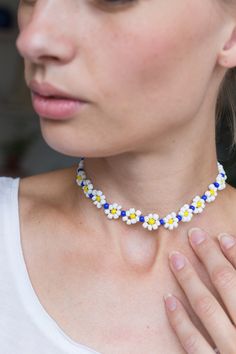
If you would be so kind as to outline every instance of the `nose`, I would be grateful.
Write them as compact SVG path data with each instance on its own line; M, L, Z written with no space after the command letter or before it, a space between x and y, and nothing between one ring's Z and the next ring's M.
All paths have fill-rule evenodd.
M69 14L67 16L64 11L56 9L56 6L52 7L48 6L45 9L35 6L31 13L27 19L22 18L19 34L16 41L16 46L21 56L25 59L36 64L43 64L49 61L63 62L63 63L71 61L75 55L76 45L73 35L73 26Z

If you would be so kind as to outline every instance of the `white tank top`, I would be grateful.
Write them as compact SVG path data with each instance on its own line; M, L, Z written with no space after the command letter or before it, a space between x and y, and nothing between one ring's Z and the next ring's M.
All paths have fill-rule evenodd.
M19 216L18 197L19 184L20 178L0 177L0 354L90 354L88 353L102 354L84 345L76 342L66 335L56 322L46 311L40 302L33 288L25 262L21 245Z

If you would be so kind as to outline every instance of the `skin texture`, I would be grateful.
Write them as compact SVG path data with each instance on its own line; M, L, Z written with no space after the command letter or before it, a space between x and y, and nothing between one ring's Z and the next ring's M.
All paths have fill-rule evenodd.
M25 60L25 75L27 84L32 79L49 82L73 94L85 96L90 102L80 114L63 123L40 118L42 133L46 142L54 149L68 155L90 157L85 164L87 173L98 187L110 195L110 199L128 207L134 206L146 213L158 210L160 217L175 210L202 191L214 180L217 173L214 122L214 112L217 90L227 67L235 65L235 18L218 2L210 0L201 2L183 0L173 5L173 1L142 1L116 6L116 10L102 1L72 1L40 0L27 3L21 2L19 8L19 22L20 34L17 40L17 48ZM80 191L73 185L74 192L78 195L77 201L73 198L73 211L87 208L88 203L79 199ZM112 234L120 228L98 219L98 227L105 228ZM97 210L92 211L89 205L89 216L97 215ZM143 238L146 233L142 230L135 237ZM123 243L122 236L115 236L117 242Z
M54 121L39 116L43 136L48 145L63 154L74 156L86 156L85 169L96 187L102 190L110 201L116 201L127 209L131 207L142 210L144 214L156 211L161 217L177 209L197 195L204 192L217 175L215 137L215 105L219 86L227 69L236 65L236 15L230 6L214 0L197 1L193 0L142 0L123 5L106 5L104 0L40 0L29 2L20 1L18 19L20 32L16 44L25 61L25 77L27 85L33 79L40 82L45 81L76 96L84 96L89 102L80 113L65 122ZM94 208L74 182L76 167L43 175L21 179L21 210L23 247L35 287L45 304L72 337L105 349L108 337L100 341L88 336L88 331L83 322L84 334L77 337L78 322L74 323L64 315L76 310L68 303L62 317L57 309L63 304L54 300L61 290L61 276L56 287L50 290L54 297L49 298L50 272L46 282L40 270L43 257L53 264L45 263L47 269L53 269L52 275L55 284L55 273L60 270L64 275L64 288L76 296L79 291L68 286L79 276L74 270L78 263L84 271L79 275L81 280L88 278L88 268L96 269L104 280L102 290L108 295L110 287L114 286L111 298L121 294L114 285L121 289L127 288L121 303L127 303L128 309L131 296L135 291L134 314L137 307L148 303L149 307L142 320L153 318L150 327L155 327L157 316L152 314L156 298L160 306L156 308L161 329L165 320L161 300L164 291L174 290L184 299L168 267L167 255L170 250L179 249L186 253L210 287L209 279L185 239L190 225L183 224L171 234L163 228L158 230L158 238L137 225L132 228L120 222L109 221ZM207 230L214 240L220 231L235 232L236 225L234 220L235 190L228 185L202 215L191 222L191 227L199 226ZM121 329L113 332L111 348L106 347L108 354L116 339L118 343L125 339L130 343L134 342L142 331L121 333ZM149 350L166 348L170 328L166 327L167 335L162 344L151 341L158 336L154 330L152 337L145 333L140 351L147 350L146 337L153 346ZM101 284L90 278L94 294L101 292ZM118 323L128 317L126 312L122 318L119 306L114 315ZM37 255L33 254L36 244L41 247ZM47 241L47 246L42 245L42 233ZM138 319L130 314L129 318L137 324ZM53 261L44 255L50 250ZM69 249L65 257L65 238ZM139 353L138 348L132 348L131 353ZM176 341L168 351L178 347ZM142 288L151 289L142 295ZM89 253L91 259L90 263L86 258ZM109 282L110 275L113 280L112 286ZM153 286L158 293L153 294Z
M76 156L80 154L91 157L112 156L126 152L141 152L166 151L166 147L178 138L182 127L182 135L190 125L195 133L202 133L214 119L209 110L213 108L217 86L225 70L212 74L217 60L217 56L232 30L234 24L221 26L223 16L215 2L210 0L203 4L184 0L174 6L171 1L145 1L135 2L124 10L114 11L103 11L89 1L76 2L77 6L74 1L56 3L41 0L31 7L23 4L19 13L19 22L21 34L17 42L18 49L26 60L26 81L34 78L51 82L76 95L81 94L93 103L78 118L73 120L68 124L50 128L51 124L47 122L42 123L43 134L49 145L58 150ZM93 144L87 145L88 134ZM33 66L32 62L39 63L38 67ZM190 78L195 85L189 85ZM62 147L59 141L66 142ZM96 127L93 132L90 127ZM189 15L195 13L194 18ZM188 96L182 95L186 91Z

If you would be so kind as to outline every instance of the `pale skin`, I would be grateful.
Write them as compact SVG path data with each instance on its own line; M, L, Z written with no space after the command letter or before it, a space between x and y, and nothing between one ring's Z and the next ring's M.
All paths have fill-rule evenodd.
M40 123L44 140L54 149L69 156L86 156L85 169L96 187L102 190L109 199L129 208L141 209L144 214L156 211L161 217L175 210L204 191L217 175L214 121L214 111L218 88L227 69L236 66L236 9L230 4L215 0L198 1L194 0L143 0L116 5L100 0L40 0L20 2L18 17L20 33L16 45L25 62L25 77L27 85L30 80L46 81L74 95L82 95L90 101L84 111L66 122L52 121L40 116ZM111 221L92 205L75 183L76 165L71 168L22 179L20 185L20 213L22 245L29 273L37 295L48 312L71 338L103 353L121 354L166 353L213 353L213 347L218 347L222 353L235 353L236 332L235 327L235 299L229 294L236 293L236 246L226 252L220 247L217 236L221 232L235 234L236 191L228 185L207 208L202 214L171 232L162 228L152 234L139 225L129 226L119 221ZM188 258L188 266L177 272L169 265L168 256L171 251L179 251ZM197 247L191 245L187 236L190 229L197 227L207 231L207 241ZM172 292L180 301L175 312L165 310L163 296ZM220 304L213 312L195 304L210 294L210 304ZM232 281L224 281L230 278L222 269L230 269ZM91 331L91 322L96 324Z

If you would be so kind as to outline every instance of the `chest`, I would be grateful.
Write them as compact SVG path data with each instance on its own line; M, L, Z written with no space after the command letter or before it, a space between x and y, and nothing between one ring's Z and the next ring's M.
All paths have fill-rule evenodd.
M94 349L100 353L111 354L122 354L126 353L139 354L148 353L152 354L167 353L183 354L184 353L168 322L165 312L162 297L159 291L155 292L153 284L128 284L104 274L86 274L86 278L81 277L81 271L69 275L65 271L52 268L52 263L44 263L45 273L41 263L41 271L33 265L29 266L29 271L34 290L39 300L49 315L58 325L66 335L74 341Z
M44 244L40 245L40 241L36 236L33 240L23 233L22 238L22 246L28 271L36 296L46 311L68 337L74 341L104 354L141 354L146 353L150 354L169 353L181 354L185 353L170 325L166 314L162 297L164 293L173 290L173 278L167 276L164 281L161 277L154 280L146 279L123 278L118 275L120 270L110 264L105 264L95 257L90 258L79 252L73 252L70 247L65 248L65 252L51 244L49 237L44 239ZM184 303L196 325L201 326L187 302L181 289L176 286L174 292Z
M173 292L182 302L195 326L202 332L206 339L211 343L209 336L200 321L194 313L184 293L179 286L167 265L163 275L154 278L146 277L133 277L123 276L118 266L111 262L105 262L107 252L104 247L104 253L96 251L93 242L91 246L80 239L79 243L74 244L68 241L76 237L76 232L67 225L61 228L58 223L46 222L42 225L34 222L30 223L23 217L21 225L21 243L25 261L31 282L36 296L48 314L57 324L65 335L73 341L104 354L171 354L169 353L184 354L184 350L170 325L164 308L163 295L168 292ZM197 271L210 290L214 292L205 271ZM70 232L74 236L70 238Z

